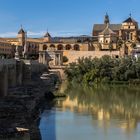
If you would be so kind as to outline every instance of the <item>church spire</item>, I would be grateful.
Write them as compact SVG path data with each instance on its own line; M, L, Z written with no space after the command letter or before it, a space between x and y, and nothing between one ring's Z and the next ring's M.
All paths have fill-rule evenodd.
M109 24L110 22L108 14L106 13L104 21L104 24Z

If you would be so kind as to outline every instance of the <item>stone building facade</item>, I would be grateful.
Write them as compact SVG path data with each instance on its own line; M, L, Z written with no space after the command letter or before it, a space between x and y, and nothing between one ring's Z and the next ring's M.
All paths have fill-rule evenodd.
M0 38L0 58L13 58L14 57L15 49L15 45L13 45L5 40L5 39Z
M138 25L138 22L136 21L130 16L120 24L114 24L110 23L110 20L108 14L106 14L104 19L104 23L102 24L94 24L93 30L92 32L92 36L88 36L68 37L52 37L48 31L42 38L28 38L26 33L22 27L21 28L18 33L17 38L6 38L6 41L17 46L21 47L21 55L23 55L31 59L38 59L42 63L46 63L42 61L44 61L48 58L46 54L51 54L52 59L50 58L52 61L51 65L62 65L63 61L63 56L67 57L69 61L65 64L72 62L76 62L79 57L101 57L104 55L109 55L112 57L123 57L127 55L131 55L131 53L136 47L139 42L140 38L140 33Z

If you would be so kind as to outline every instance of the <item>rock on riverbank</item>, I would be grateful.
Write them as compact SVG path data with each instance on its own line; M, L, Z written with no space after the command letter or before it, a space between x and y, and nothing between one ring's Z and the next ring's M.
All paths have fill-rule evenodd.
M16 137L21 137L25 134L30 134L28 138L26 136L26 140L30 139L33 140L39 140L40 138L40 134L38 129L38 125L39 115L41 111L41 107L45 100L44 95L45 97L45 93L52 93L55 88L55 84L56 84L58 79L56 75L50 74L49 78L44 80L40 79L40 75L35 75L32 77L32 81L30 81L26 86L26 84L20 87L9 89L9 93L8 96L1 99L0 100L0 140L1 138ZM46 99L53 99L52 94L46 96L49 97ZM18 129L18 128L22 128L23 129Z

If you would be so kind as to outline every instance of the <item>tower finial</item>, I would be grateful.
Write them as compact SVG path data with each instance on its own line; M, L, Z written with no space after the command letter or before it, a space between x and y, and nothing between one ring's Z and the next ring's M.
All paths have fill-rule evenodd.
M21 27L22 29L22 25L21 23Z
M104 19L104 24L109 24L110 22L109 17L107 11Z
M131 11L129 15L131 19L132 16Z

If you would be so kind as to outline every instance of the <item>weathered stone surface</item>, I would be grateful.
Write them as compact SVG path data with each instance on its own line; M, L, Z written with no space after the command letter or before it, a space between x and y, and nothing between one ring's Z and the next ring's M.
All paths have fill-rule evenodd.
M30 134L30 139L33 140L39 140L41 139L40 134L38 127L39 114L41 113L41 107L45 100L45 93L52 93L55 87L56 81L58 79L56 75L52 73L48 75L50 78L44 81L45 80L40 79L40 75L36 75L32 77L31 81L32 82L19 87L10 88L8 92L8 96L0 99L0 127L1 125L0 133L0 137L5 138L9 137L13 137L21 134L22 133L17 132L16 128L18 127L21 128L29 129L28 133ZM54 94L47 94L49 100L54 98L49 98Z

